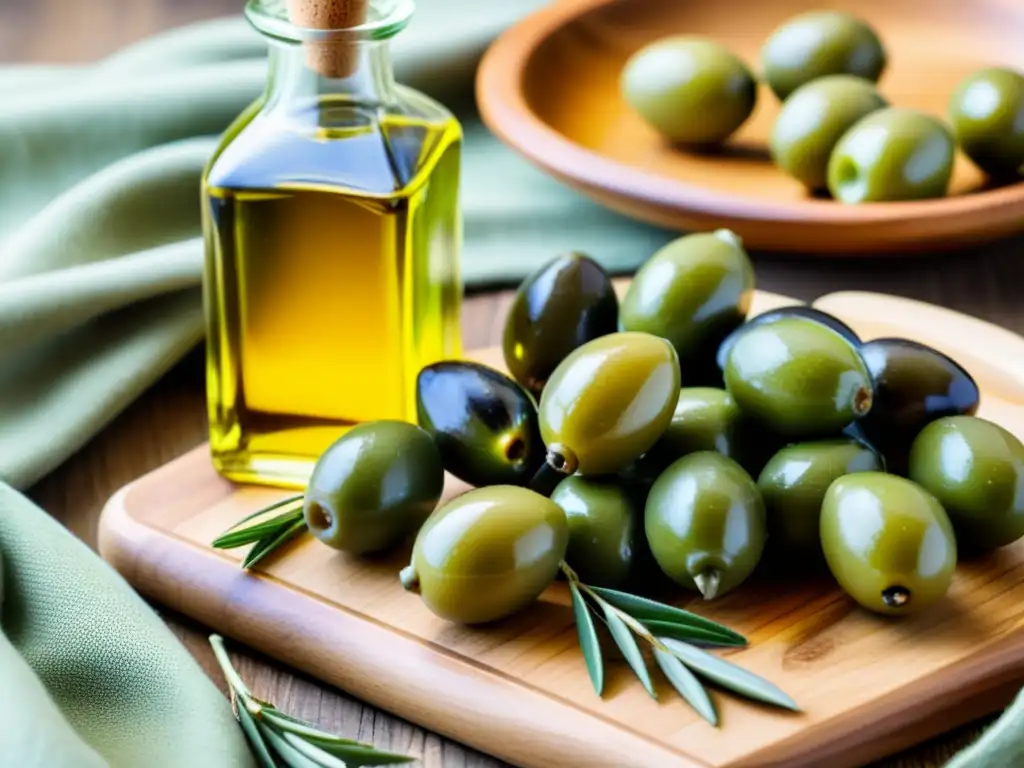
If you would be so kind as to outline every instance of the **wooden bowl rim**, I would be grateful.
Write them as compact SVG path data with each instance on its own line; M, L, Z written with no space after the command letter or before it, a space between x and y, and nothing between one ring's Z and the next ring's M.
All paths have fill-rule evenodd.
M1024 182L963 195L927 200L845 205L828 199L777 203L740 194L725 193L647 172L578 145L540 118L526 100L523 84L525 70L535 52L548 38L583 15L617 3L623 0L556 0L507 29L484 54L477 75L477 101L482 119L498 138L553 175L616 196L628 198L659 209L671 208L742 220L788 222L836 225L893 225L939 221L943 231L949 230L951 218L961 219L982 213L990 220L993 209L1015 207L1024 211ZM1024 213L1019 217L1024 227Z

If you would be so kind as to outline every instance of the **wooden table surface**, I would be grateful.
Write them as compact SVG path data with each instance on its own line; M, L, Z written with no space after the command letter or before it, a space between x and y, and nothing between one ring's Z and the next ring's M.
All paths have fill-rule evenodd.
M104 503L117 488L197 445L206 437L202 357L198 349L71 459L31 490L31 497L93 547L97 520ZM965 252L904 260L819 261L755 255L759 287L809 300L827 292L844 289L874 290L922 299L974 314L1024 334L1024 238ZM2 0L0 7L0 61L74 62L92 60L149 34L187 22L240 11L242 0ZM244 649L233 652L242 675L257 696L273 701L285 710L347 736L371 741L380 747L417 755L425 768L492 768L503 764L395 718ZM492 344L498 339L509 292L469 295L464 314L465 343L471 347ZM940 765L975 736L983 722L946 735L878 764L880 768L929 768ZM206 639L207 629L155 607L213 678L221 685Z

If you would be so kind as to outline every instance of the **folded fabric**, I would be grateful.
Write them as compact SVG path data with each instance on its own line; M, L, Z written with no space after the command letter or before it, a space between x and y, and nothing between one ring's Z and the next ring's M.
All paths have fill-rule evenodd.
M0 562L0 764L31 768L186 765L249 766L251 759L225 699L157 617L110 568L15 489L25 489L68 457L202 339L199 177L219 134L264 89L266 42L239 17L201 23L153 37L90 66L0 67L0 346L0 479ZM476 62L497 33L547 0L419 0L418 16L393 45L398 79L437 97L458 112L466 132L462 195L465 226L464 277L468 287L512 284L558 251L587 250L615 273L629 272L674 234L639 224L598 207L527 164L496 141L475 117L472 95ZM957 762L954 767L1021 765L1024 704L1019 703Z

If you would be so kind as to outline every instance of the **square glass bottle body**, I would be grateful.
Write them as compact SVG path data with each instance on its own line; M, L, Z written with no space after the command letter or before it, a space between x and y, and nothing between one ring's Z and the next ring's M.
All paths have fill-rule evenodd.
M275 92L273 78L307 78L302 57L288 51L272 58L272 82L267 95L236 121L209 164L203 183L203 215L206 244L207 388L212 458L217 471L233 480L302 487L322 451L354 424L381 419L415 420L415 382L422 366L461 354L459 333L461 221L458 208L462 132L457 121L442 107L421 94L389 84L382 94L380 66L368 74L370 93L350 93L341 85L299 88L287 98ZM367 59L387 54L368 49Z

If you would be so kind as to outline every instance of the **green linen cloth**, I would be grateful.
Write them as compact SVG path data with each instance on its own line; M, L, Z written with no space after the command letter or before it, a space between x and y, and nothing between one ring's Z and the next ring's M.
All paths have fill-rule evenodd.
M225 699L161 622L116 573L19 493L67 458L202 339L198 176L221 131L264 88L266 44L239 16L190 26L151 38L90 66L0 67L0 349L0 479L0 574L0 765L40 767L252 765ZM398 79L442 99L457 111L466 129L463 189L465 228L464 274L467 285L509 284L561 250L587 250L614 272L628 272L673 235L608 213L532 168L492 138L474 116L471 96L476 61L497 33L545 0L420 0L417 18L393 46ZM955 762L956 768L1024 764L1024 703L1021 699L989 733Z

